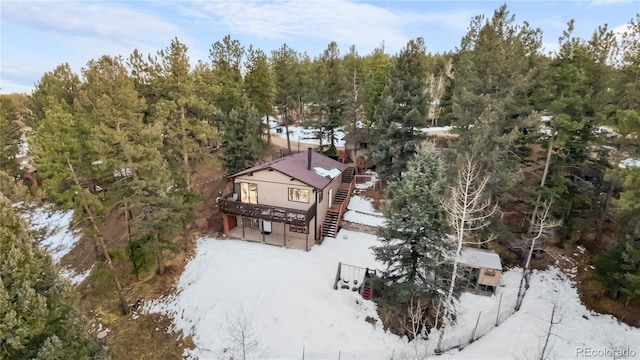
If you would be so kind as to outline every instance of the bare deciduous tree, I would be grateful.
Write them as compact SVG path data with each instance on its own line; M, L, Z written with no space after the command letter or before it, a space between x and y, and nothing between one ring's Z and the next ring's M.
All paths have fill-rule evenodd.
M407 331L413 339L414 354L411 355L410 359L422 360L427 358L427 344L420 341L426 337L427 325L427 313L429 306L428 302L419 296L413 296L410 300L406 318L401 319L401 324L405 331ZM421 344L425 345L423 349L421 349Z
M486 227L490 224L491 218L497 210L497 204L493 202L483 194L490 177L481 175L476 161L473 156L467 156L458 172L457 183L452 187L450 197L443 202L443 206L448 214L450 223L455 233L456 251L453 257L453 268L448 292L445 301L443 311L443 319L447 316L452 306L453 295L457 278L459 257L464 244L481 244L493 240L493 236L485 240L469 240L469 234ZM442 326L436 351L440 351L444 332L444 326Z
M552 204L552 200L543 204L541 212L537 212L536 218L531 228L535 235L535 236L528 241L529 249L526 261L524 267L522 277L519 288L515 309L517 311L519 310L524 296L524 284L525 280L529 274L530 262L537 242L543 240L553 233L553 229L561 225L561 221L559 220L550 219L549 215ZM527 283L527 289L528 287L528 281Z
M259 344L256 333L252 327L242 307L240 311L234 316L227 314L226 317L226 332L227 340L232 343L233 350L239 351L242 360L246 360L248 355L258 350Z
M549 342L551 335L557 336L553 332L553 327L561 323L563 317L561 311L559 303L560 299L556 299L553 304L552 308L551 315L544 343L541 350L539 354L539 360L543 360L547 359L552 348L552 345L549 344Z

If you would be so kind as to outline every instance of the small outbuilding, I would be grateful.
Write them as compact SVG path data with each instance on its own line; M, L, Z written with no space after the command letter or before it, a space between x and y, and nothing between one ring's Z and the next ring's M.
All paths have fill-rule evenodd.
M499 284L502 273L502 267L499 255L494 250L483 249L467 247L463 247L458 259L460 265L467 274L468 284L467 289L475 293L487 295L492 295Z

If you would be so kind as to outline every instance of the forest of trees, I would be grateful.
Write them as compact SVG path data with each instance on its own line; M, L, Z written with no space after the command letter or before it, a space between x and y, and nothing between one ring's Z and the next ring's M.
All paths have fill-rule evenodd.
M208 60L191 60L186 45L175 37L167 48L150 55L135 51L127 57L107 55L89 61L78 75L65 63L44 74L30 95L3 95L0 116L0 166L3 173L13 177L21 175L15 158L20 136L17 119L35 130L28 144L48 201L73 212L109 277L123 313L128 313L127 300L109 250L110 236L102 227L106 214L119 214L127 228L128 258L136 275L151 272L164 274L166 257L179 250L176 242L193 218L193 205L202 199L194 189L194 171L213 150L227 175L248 167L263 157L270 138L262 118L277 115L285 129L294 124L310 125L332 141L323 148L328 155L335 155L336 128L355 132L360 122L370 139L370 160L386 186L388 227L381 232L382 246L375 250L377 257L389 266L384 281L390 292L384 294L386 303L407 306L418 297L428 303L449 289L450 268L434 267L444 250L454 247L443 239L455 228L443 204L459 170L470 157L479 175L487 178L482 197L497 205L489 224L478 231L463 232L465 241L481 240L494 233L497 243L506 248L532 238L533 223L544 204L551 204L549 216L562 222L554 237L556 246L574 246L579 241L601 244L593 255L597 278L613 298L623 296L626 302L640 297L640 168L618 168L620 159L640 156L640 14L630 20L625 34L618 38L605 24L595 30L591 39L581 39L573 34L574 21L569 22L554 53L543 53L541 31L517 20L504 5L490 17L475 16L455 52L433 55L422 38L410 40L398 54L387 54L382 46L363 56L354 46L343 53L334 41L315 58L284 45L268 53L227 36L211 45ZM56 351L65 337L39 323L41 343L27 343L29 339L0 338L0 351L9 351L9 358L37 357L41 348ZM16 250L26 254L35 267L48 267L46 256L40 256L2 196L2 232L14 232ZM426 143L421 127L449 125L457 136L446 144L459 158L445 162L433 144ZM17 302L14 286L31 286L26 278L13 281L2 260L0 302Z

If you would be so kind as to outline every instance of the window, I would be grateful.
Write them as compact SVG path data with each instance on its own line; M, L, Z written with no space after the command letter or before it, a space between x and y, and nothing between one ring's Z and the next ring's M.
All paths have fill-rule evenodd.
M321 203L323 201L323 197L324 191L323 192L322 190L318 192L318 203Z
M309 203L309 189L289 188L288 191L288 200L291 201L298 202Z
M246 183L242 182L244 183L240 183L241 193L241 202L245 203L258 204L257 184L250 183Z
M245 227L247 227L255 229L259 229L259 219L255 219L247 217L243 217L243 223Z
M291 232L302 233L306 234L307 232L307 228L304 226L302 226L290 225L289 229Z

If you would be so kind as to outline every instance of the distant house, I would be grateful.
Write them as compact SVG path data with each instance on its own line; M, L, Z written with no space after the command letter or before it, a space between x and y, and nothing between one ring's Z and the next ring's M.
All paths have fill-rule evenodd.
M493 294L496 288L499 284L502 273L502 267L500 257L495 251L468 247L463 247L460 255L458 259L459 264L466 273L469 281L468 286L468 290L481 294Z
M232 237L270 244L307 250L324 236L335 236L353 188L353 168L309 149L308 152L302 152L278 159L241 171L230 176L233 181L233 192L219 199L218 206L223 214L223 227L225 234Z

